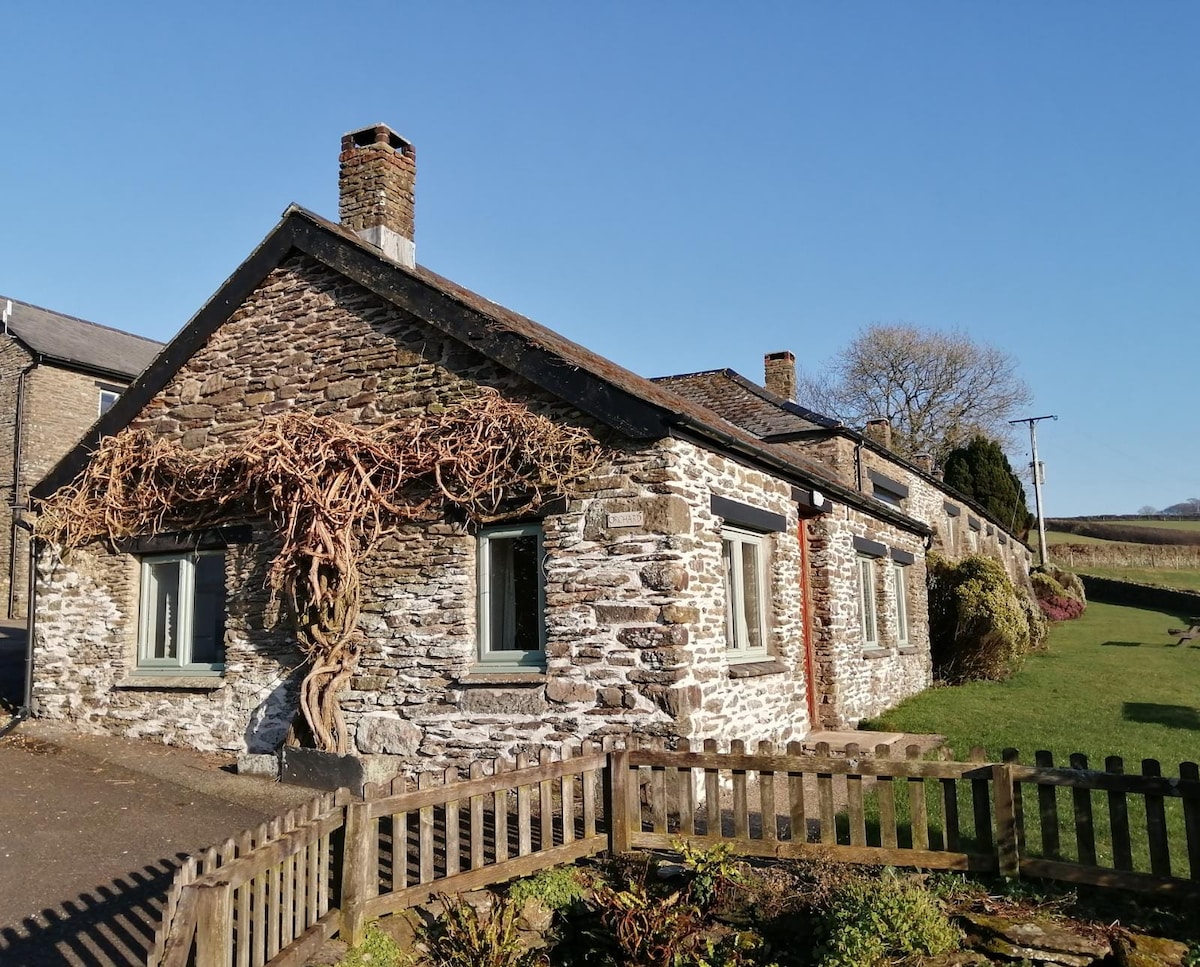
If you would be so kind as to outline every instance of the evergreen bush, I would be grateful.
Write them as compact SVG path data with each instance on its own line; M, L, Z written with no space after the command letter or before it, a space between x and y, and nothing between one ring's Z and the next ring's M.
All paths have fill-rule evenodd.
M930 639L935 678L954 684L976 679L1003 680L1015 673L1035 643L1040 626L1031 628L1027 605L1000 563L992 558L974 555L952 562L932 553L927 560L929 599Z

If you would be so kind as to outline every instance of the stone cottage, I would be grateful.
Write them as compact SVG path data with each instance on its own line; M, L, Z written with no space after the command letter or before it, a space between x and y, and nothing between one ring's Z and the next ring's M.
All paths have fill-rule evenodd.
M891 429L886 421L873 421L862 432L796 403L796 359L790 351L770 353L764 357L765 385L758 385L729 369L663 377L654 381L725 418L766 443L786 444L819 463L825 472L844 485L903 511L931 528L930 548L953 560L972 554L983 554L999 560L1015 583L1027 585L1033 562L1031 550L1009 530L1013 524L994 520L984 507L945 484L927 456L908 460L891 449Z
M29 551L27 531L20 526L30 487L42 478L78 441L86 429L113 404L125 387L148 365L163 345L159 342L0 296L0 436L0 497L7 516L0 530L0 608L9 619L26 617Z
M793 442L773 440L666 384L649 381L415 263L413 225L415 155L411 145L382 124L346 135L341 148L340 225L294 207L116 405L34 491L42 499L75 477L102 436L140 427L200 451L242 439L270 415L298 408L368 427L446 407L486 386L550 419L590 429L610 447L607 466L547 513L479 528L448 521L404 527L377 547L363 567L363 658L341 705L360 753L397 755L436 764L575 739L630 732L673 737L789 741L819 725L852 723L924 688L931 681L923 561L934 530L904 506L851 486ZM274 539L254 520L216 531L146 535L116 547L92 543L62 559L49 547L38 558L35 694L38 714L117 734L154 737L204 748L267 751L281 742L293 711L300 658L263 587Z

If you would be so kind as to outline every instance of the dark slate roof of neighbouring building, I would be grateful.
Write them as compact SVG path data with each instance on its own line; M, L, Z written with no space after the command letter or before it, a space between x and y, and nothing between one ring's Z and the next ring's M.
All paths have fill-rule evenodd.
M7 323L8 331L35 354L64 366L130 380L143 371L163 347L163 343L16 300L0 296L0 312L11 300L12 312Z
M782 434L843 427L840 422L785 399L756 384L729 368L687 374L659 377L652 381L693 402L711 410L744 430L763 439Z

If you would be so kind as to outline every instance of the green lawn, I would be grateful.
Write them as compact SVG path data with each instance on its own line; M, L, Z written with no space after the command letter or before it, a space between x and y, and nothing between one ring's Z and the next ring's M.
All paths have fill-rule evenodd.
M1200 759L1200 648L1174 647L1166 629L1180 625L1178 615L1093 603L1081 618L1052 627L1047 652L1031 656L1021 671L1006 683L976 682L961 686L935 688L913 698L876 720L873 726L890 730L942 733L959 756L978 744L994 757L1006 746L1020 749L1023 761L1036 750L1049 750L1064 764L1071 752L1085 752L1095 763L1114 753L1132 762L1155 757L1173 772L1178 762Z
M1105 769L1105 756L1122 756L1126 772L1141 772L1141 759L1158 759L1166 776L1179 776L1179 763L1200 759L1200 648L1172 646L1166 629L1180 625L1177 615L1092 603L1082 618L1053 627L1047 652L1030 657L1023 669L1009 681L936 688L919 695L863 727L944 734L957 759L965 758L972 746L982 746L991 760L1007 747L1019 749L1021 762L1032 763L1034 751L1050 750L1056 765L1069 766L1071 753L1086 753L1090 769ZM1187 875L1186 841L1181 801L1168 797L1164 806L1173 870ZM1129 797L1134 869L1149 871L1145 805L1141 797ZM1103 793L1088 794L1095 817L1098 856L1102 866L1113 863L1107 799ZM1056 794L1062 858L1076 858L1071 794L1066 788ZM1022 786L1029 855L1048 854L1042 838L1035 790ZM957 792L962 816L971 816L966 789ZM932 818L938 792L927 783ZM965 839L974 834L968 825L963 831Z
M1159 568L1155 569L1149 568L1085 567L1074 568L1078 573L1113 579L1194 591L1200 591L1200 570L1190 570Z

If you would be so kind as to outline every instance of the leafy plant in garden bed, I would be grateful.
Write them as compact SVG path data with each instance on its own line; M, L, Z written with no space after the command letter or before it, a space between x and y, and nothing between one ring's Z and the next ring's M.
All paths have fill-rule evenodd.
M1200 928L1188 903L1159 897L1150 905L1120 891L1076 889L963 875L909 873L852 866L823 859L801 861L739 860L726 848L708 849L680 840L678 857L635 853L612 858L595 867L559 867L509 885L506 894L485 905L441 896L439 915L417 931L415 948L401 952L377 930L368 931L368 943L344 962L344 967L536 967L878 967L919 961L958 950L964 941L959 926L979 917L1056 926L1102 948L1117 935L1116 927L1192 944L1193 955L1200 950ZM558 909L547 931L534 932L520 914L533 900Z

